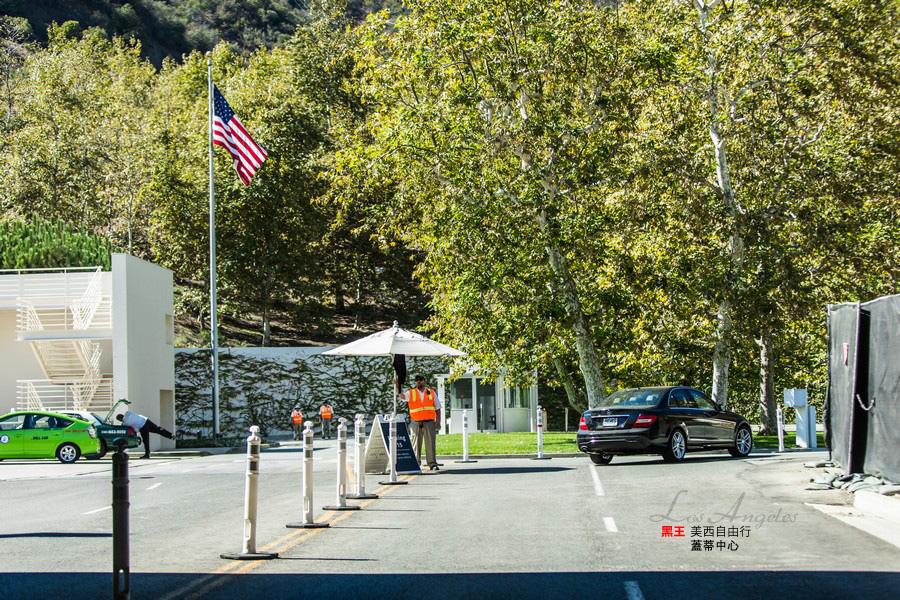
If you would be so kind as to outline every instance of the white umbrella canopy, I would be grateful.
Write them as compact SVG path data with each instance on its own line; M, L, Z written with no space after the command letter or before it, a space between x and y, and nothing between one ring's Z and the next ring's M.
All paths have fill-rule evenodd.
M392 328L374 334L321 353L325 355L390 356L399 354L410 356L465 356L463 352L435 341L416 333L400 328L396 320Z

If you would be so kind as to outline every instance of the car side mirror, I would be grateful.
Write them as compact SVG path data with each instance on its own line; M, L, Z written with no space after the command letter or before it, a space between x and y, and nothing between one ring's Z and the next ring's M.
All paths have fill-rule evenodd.
M723 405L718 403L715 403L715 405L716 409L720 412L724 412L724 410L725 410Z

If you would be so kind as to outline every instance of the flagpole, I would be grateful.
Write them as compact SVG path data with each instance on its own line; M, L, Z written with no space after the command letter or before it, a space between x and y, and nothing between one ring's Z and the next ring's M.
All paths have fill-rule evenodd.
M214 99L212 73L212 61L207 52L208 82L208 103L209 121L208 125L209 139L209 205L210 261L211 343L213 379L213 437L217 442L219 435L219 381L218 358L217 321L216 278L215 235L214 171L213 149Z

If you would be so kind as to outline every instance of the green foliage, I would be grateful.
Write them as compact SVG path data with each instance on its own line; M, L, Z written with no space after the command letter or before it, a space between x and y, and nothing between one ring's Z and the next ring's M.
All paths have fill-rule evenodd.
M110 271L112 247L108 240L96 236L75 231L72 226L59 221L49 222L35 219L30 221L6 221L0 225L0 269L58 268L98 266Z

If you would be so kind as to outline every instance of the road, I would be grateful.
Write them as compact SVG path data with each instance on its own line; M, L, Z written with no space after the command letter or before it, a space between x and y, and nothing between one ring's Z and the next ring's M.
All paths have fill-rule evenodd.
M133 598L463 598L486 595L497 598L540 598L585 595L624 599L758 597L768 594L819 600L869 594L885 595L900 586L900 549L809 507L804 502L837 503L848 501L841 491L807 492L802 489L810 474L801 463L821 454L755 453L743 461L720 454L689 455L683 464L669 465L654 457L616 458L611 465L596 467L583 457L546 460L497 459L462 465L447 460L443 471L410 477L407 486L379 487L380 476L367 476L367 489L383 495L359 511L336 513L318 510L334 500L336 453L333 442L316 442L314 479L317 519L333 522L329 529L301 530L284 528L301 517L299 447L264 451L261 463L258 548L281 553L277 561L235 562L219 559L219 553L240 550L244 459L240 454L131 461L131 559ZM6 461L0 464L0 592L3 598L47 598L64 592L67 599L109 597L111 588L110 463L106 460L68 466L48 461Z

